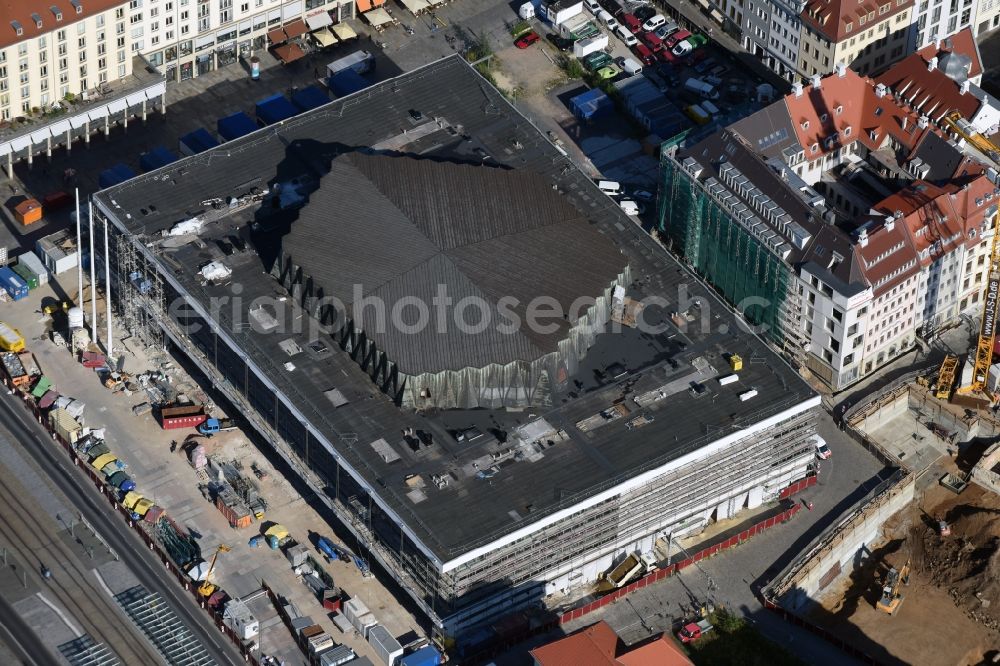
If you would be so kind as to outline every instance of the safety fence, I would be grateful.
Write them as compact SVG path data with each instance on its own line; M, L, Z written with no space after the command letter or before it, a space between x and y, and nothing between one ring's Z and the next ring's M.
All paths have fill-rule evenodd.
M121 515L149 549L156 555L166 569L175 577L182 587L209 616L215 625L235 646L247 664L258 666L260 662L232 629L224 624L222 607L209 605L209 600L201 597L191 578L177 566L141 524L143 520L135 520L133 514L118 501L117 491L106 484L101 474L80 457L71 443L54 431L40 409L30 395L22 394L6 376L3 382L10 391L21 396L24 403L36 420L69 455L74 465L82 470L114 509Z

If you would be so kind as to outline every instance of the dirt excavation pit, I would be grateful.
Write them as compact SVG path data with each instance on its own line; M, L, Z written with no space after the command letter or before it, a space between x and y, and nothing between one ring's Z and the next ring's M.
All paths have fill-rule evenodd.
M927 663L927 654L935 655L934 663L960 666L989 663L1000 654L1000 497L971 483L959 496L938 485L929 487L922 498L889 520L883 528L884 538L870 553L861 566L827 589L821 600L821 606L811 613L812 619L882 663L895 664ZM911 568L908 585L902 587L903 600L893 617L875 609L889 567L901 568L909 560ZM940 536L938 520L946 520L951 530L950 536Z

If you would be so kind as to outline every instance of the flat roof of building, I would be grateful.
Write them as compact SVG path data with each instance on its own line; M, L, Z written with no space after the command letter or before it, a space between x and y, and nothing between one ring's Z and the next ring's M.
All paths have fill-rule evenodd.
M460 58L454 55L325 106L96 194L96 205L145 245L152 245L163 276L206 313L211 298L233 296L237 284L247 304L254 296L278 296L268 331L259 329L259 315L218 307L212 315L224 333L361 478L361 483L445 569L501 539L599 495L697 449L807 402L815 403L812 390L783 360L738 324L735 316L617 206L559 149ZM633 281L626 286L627 312L636 313L633 301L642 303L643 330L629 326L599 336L574 377L554 388L550 407L520 411L456 410L420 414L399 409L328 336L313 344L301 330L304 314L262 268L262 258L252 251L224 257L233 275L223 283L203 280L199 268L224 256L213 239L248 233L266 206L243 204L242 197L280 183L318 182L338 154L368 148L463 162L492 162L538 175L627 257ZM163 238L164 231L198 216L209 221L198 236ZM737 354L744 360L738 382L722 386L716 379L729 373L728 354ZM402 434L412 428L433 435L433 445L413 448ZM473 427L485 434L469 442L457 442L453 431ZM754 389L757 397L742 401L740 394ZM448 480L440 489L433 479Z

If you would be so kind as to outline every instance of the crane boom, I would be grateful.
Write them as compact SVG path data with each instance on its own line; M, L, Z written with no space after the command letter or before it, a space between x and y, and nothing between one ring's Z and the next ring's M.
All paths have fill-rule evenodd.
M987 282L984 293L981 325L974 358L971 384L957 389L960 394L978 393L985 396L992 401L994 397L988 387L988 377L993 358L993 351L997 333L998 304L1000 300L1000 246L998 239L1000 235L996 228L996 219L994 218Z

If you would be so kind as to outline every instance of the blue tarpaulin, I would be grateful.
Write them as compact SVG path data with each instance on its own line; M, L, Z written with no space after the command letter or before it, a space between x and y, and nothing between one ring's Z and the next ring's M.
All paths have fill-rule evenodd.
M205 128L200 128L187 134L180 138L180 151L185 154L192 155L203 152L219 145L219 143Z
M294 93L291 99L294 105L302 112L313 109L328 103L330 99L325 91L314 85L310 85Z
M442 662L441 655L437 649L432 646L428 645L404 657L398 662L400 666L438 666Z
M140 166L143 171L148 172L167 165L178 160L178 156L171 151L162 146L158 146L140 156Z
M217 121L217 129L220 136L224 141L232 140L248 134L258 129L257 124L246 113L238 112L238 113L222 118Z
M119 163L104 171L99 176L99 185L102 189L110 187L126 181L136 176L136 173L129 167L123 163Z
M614 105L612 101L603 91L595 88L574 97L570 101L570 106L574 115L582 120L586 121L595 120L613 111Z
M263 123L267 125L271 125L295 116L300 112L283 94L276 94L256 103L256 114L258 119Z
M372 85L364 76L352 69L348 68L340 71L328 78L328 86L337 97L342 97L362 90Z

